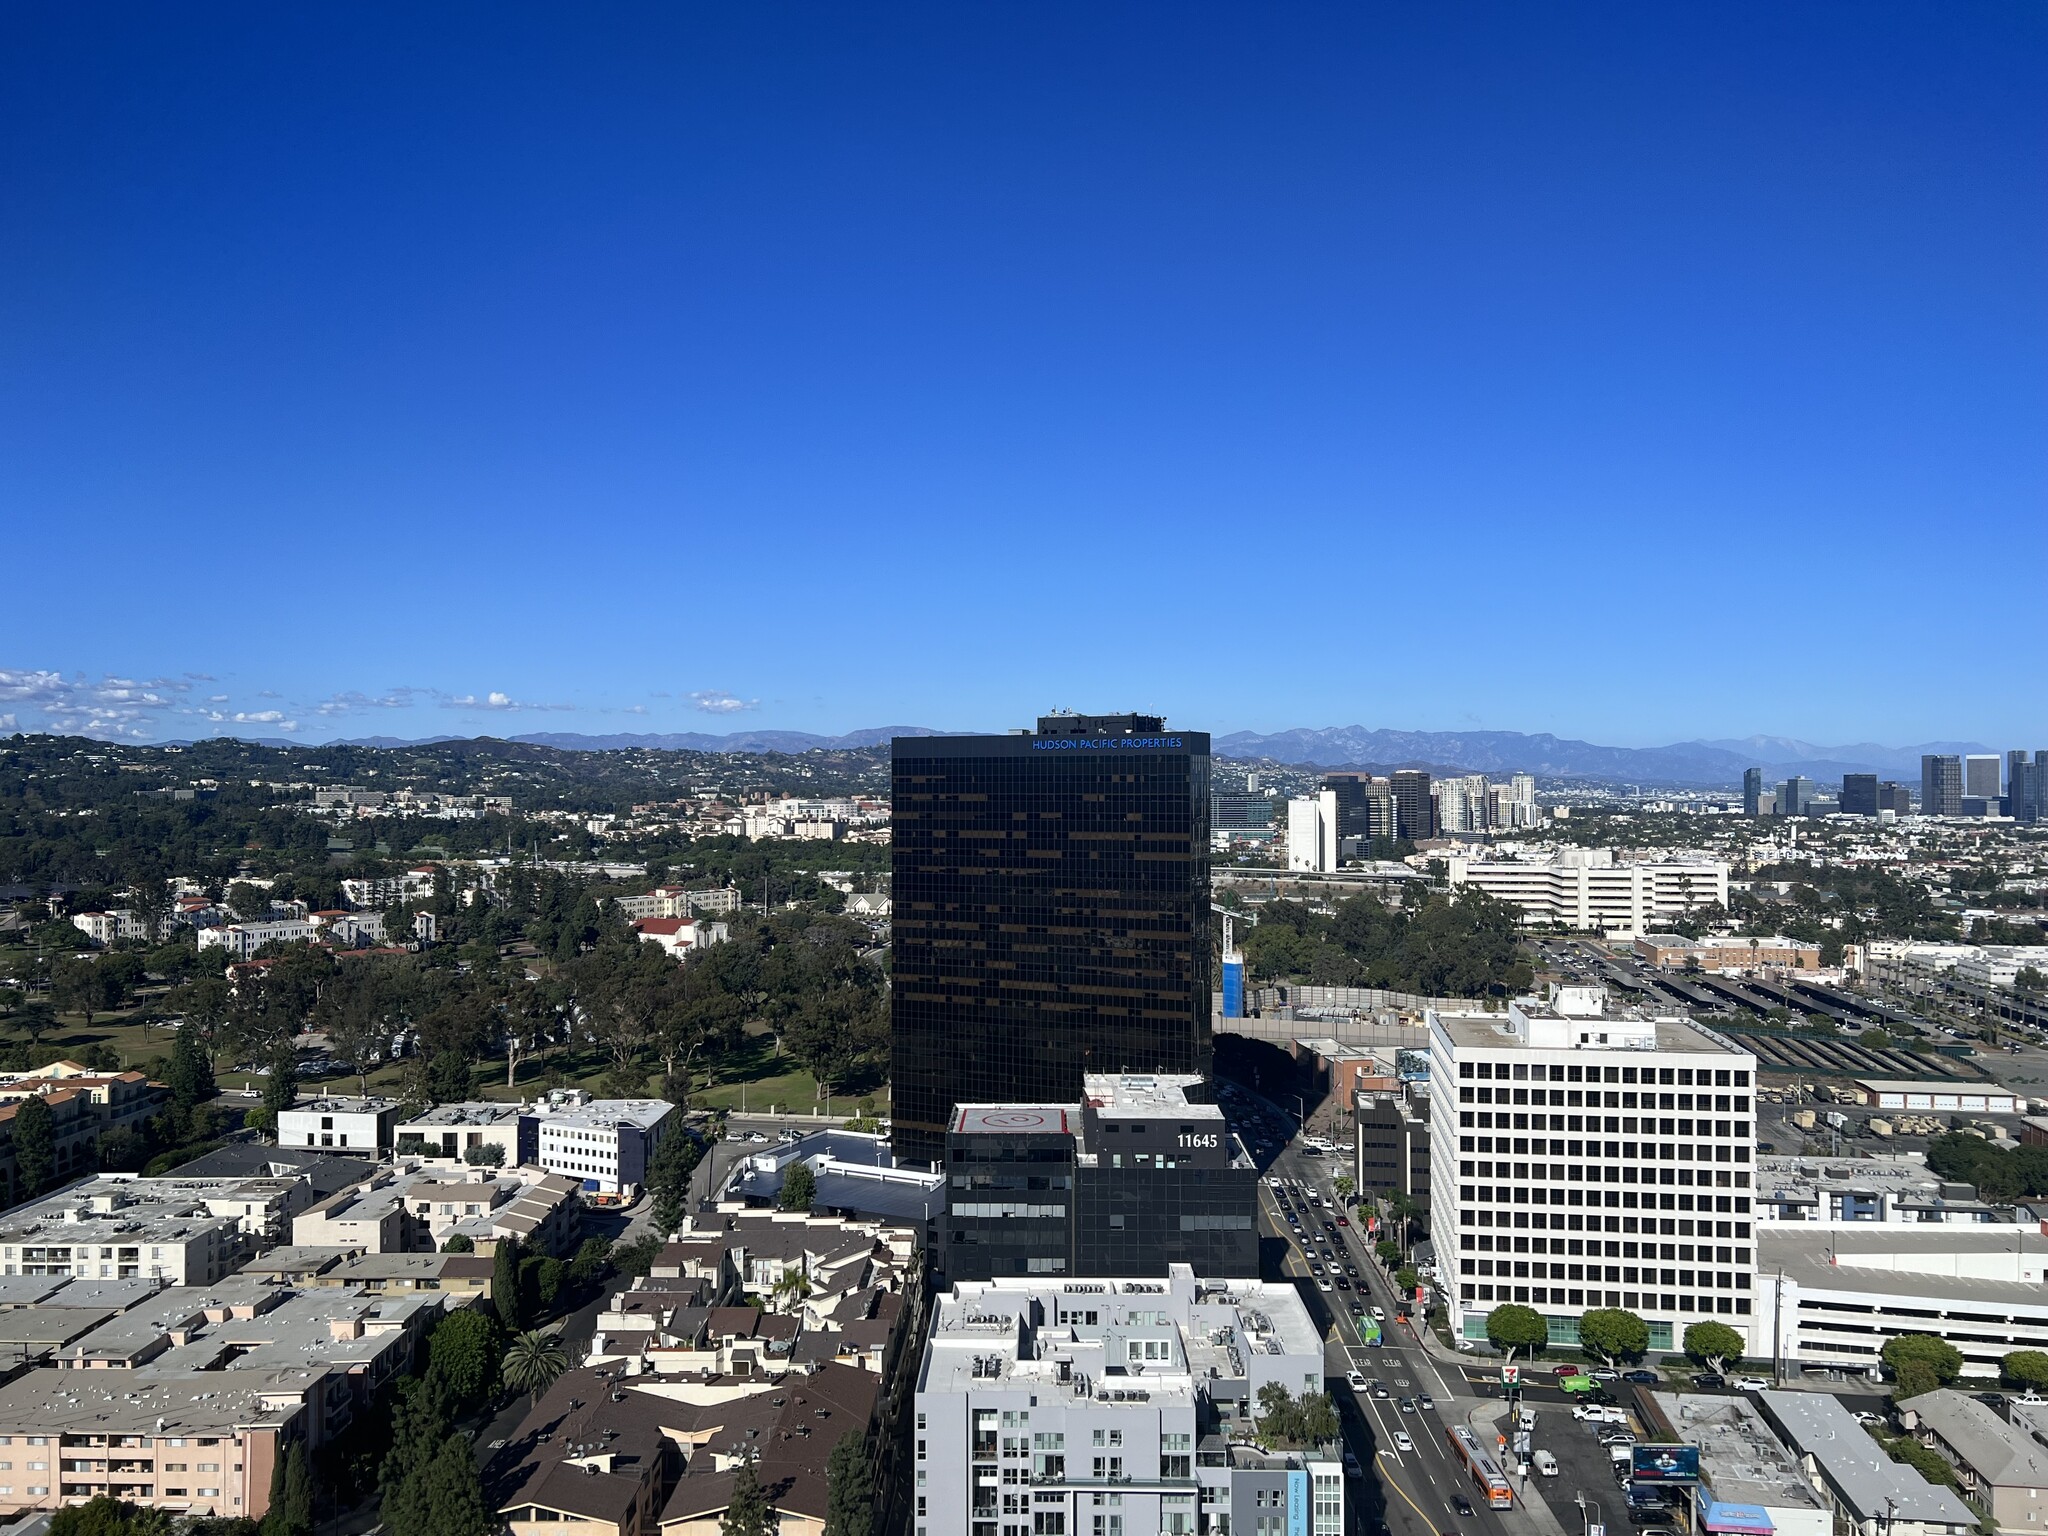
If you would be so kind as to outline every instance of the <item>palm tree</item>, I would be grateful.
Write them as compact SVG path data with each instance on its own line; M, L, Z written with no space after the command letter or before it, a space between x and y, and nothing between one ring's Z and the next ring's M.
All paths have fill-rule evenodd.
M558 1332L547 1330L527 1330L515 1334L502 1361L502 1380L513 1392L528 1392L535 1402L571 1367L569 1352Z

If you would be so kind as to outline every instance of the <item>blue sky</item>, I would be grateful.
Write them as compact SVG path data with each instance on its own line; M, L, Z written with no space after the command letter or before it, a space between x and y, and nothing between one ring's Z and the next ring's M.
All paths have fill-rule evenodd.
M1515 728L1627 744L1772 731L1818 740L2035 739L2046 555L2048 12L2026 5L80 6L43 2L0 14L0 673L0 717L160 739L206 733L331 735L1012 725L1049 706L1158 709L1188 727Z

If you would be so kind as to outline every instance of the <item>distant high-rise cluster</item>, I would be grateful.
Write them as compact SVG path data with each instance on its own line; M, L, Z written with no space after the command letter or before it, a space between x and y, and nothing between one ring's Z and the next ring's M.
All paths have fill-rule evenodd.
M2005 754L1924 754L1917 803L1909 786L1868 773L1844 773L1838 798L1825 796L1813 782L1797 774L1766 790L1761 768L1746 769L1743 780L1744 815L1815 816L1836 813L1874 818L1912 814L1954 818L2007 816L2029 825L2040 822L2048 811L2048 748L2036 753L2016 749Z
M1436 780L1425 770L1401 770L1385 777L1359 772L1339 772L1326 775L1317 794L1288 801L1287 832L1288 868L1298 872L1330 872L1349 862L1387 856L1399 840L1415 841L1441 834L1513 830L1536 824L1535 778L1519 773L1505 783L1492 783L1482 774Z

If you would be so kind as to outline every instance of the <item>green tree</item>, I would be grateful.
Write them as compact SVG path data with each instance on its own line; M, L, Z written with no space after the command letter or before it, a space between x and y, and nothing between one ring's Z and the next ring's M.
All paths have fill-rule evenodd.
M720 1522L720 1536L773 1536L776 1526L776 1518L750 1460L741 1463L734 1475L727 1509Z
M309 1536L313 1528L314 1488L309 1456L302 1437L293 1441L287 1454L274 1464L269 1507L261 1522L261 1536Z
M500 1373L505 1384L512 1392L529 1394L535 1404L570 1367L569 1352L557 1330L527 1330L514 1335L503 1357Z
M1317 1445L1330 1444L1338 1438L1340 1431L1339 1419L1333 1401L1327 1393L1303 1394L1299 1400L1300 1434L1304 1443Z
M197 1028L182 1027L176 1032L165 1076L173 1109L182 1124L188 1124L192 1111L202 1102L214 1096L217 1091L211 1064Z
M609 1264L610 1240L599 1237L590 1237L583 1240L568 1266L568 1281L579 1289L588 1289L601 1283Z
M1355 1182L1351 1176L1346 1174L1341 1174L1332 1179L1332 1187L1339 1199L1340 1203L1348 1200L1356 1188Z
M474 1249L474 1242L468 1235L458 1232L450 1235L443 1243L441 1249L442 1253L472 1253Z
M431 1457L386 1498L383 1513L392 1536L489 1536L495 1524L485 1506L481 1483L470 1442L462 1434L448 1434L441 1440Z
M1532 1356L1548 1343L1548 1329L1543 1317L1530 1307L1514 1304L1494 1307L1487 1315L1486 1330L1489 1342L1503 1351L1510 1362L1514 1359L1517 1351L1526 1351Z
M816 1197L816 1178L810 1167L802 1161L794 1161L786 1169L778 1204L783 1211L810 1211Z
M394 1403L391 1444L379 1470L379 1489L388 1499L424 1466L449 1429L440 1381L414 1377L400 1379Z
M50 1517L50 1536L171 1536L175 1524L167 1511L117 1500L100 1494L82 1504L61 1508Z
M1400 1245L1392 1240L1383 1240L1375 1245L1375 1254L1383 1266L1391 1266L1397 1263L1401 1256Z
M39 1047L42 1036L55 1027L57 1022L56 1015L50 1004L41 1000L32 1000L19 1007L10 1018L14 1027L27 1035L32 1046Z
M1727 1325L1713 1322L1694 1323L1686 1329L1682 1339L1683 1350L1690 1359L1717 1372L1723 1371L1741 1358L1746 1342L1742 1335Z
M1649 1347L1649 1325L1634 1312L1622 1309L1601 1308L1588 1311L1580 1318L1579 1332L1582 1346L1599 1355L1606 1366L1613 1367L1623 1359L1640 1360Z
M274 1046L269 1057L269 1075L265 1080L262 1095L262 1105L275 1117L293 1108L297 1100L298 1079L295 1053L288 1040Z
M429 1341L429 1375L444 1388L450 1405L458 1413L483 1403L496 1384L497 1351L497 1330L492 1320L476 1310L464 1308L445 1315L433 1331Z
M477 1145L467 1148L464 1153L464 1161L468 1166L496 1168L503 1166L505 1155L503 1146L496 1142L482 1142Z
M871 1536L873 1518L872 1465L868 1433L863 1430L851 1430L842 1435L834 1447L827 1464L827 1509L823 1536Z
M1404 1265L1395 1272L1394 1283L1401 1300L1411 1299L1420 1281L1419 1273L1411 1266Z
M620 1243L609 1249L608 1262L618 1273L632 1277L644 1277L650 1273L652 1265L663 1247L663 1239L653 1234L647 1234L629 1243Z
M521 1307L519 1265L521 1256L517 1239L508 1237L499 1240L495 1249L491 1290L491 1297L500 1325L509 1332L518 1332L522 1325L523 1315Z
M1960 1374L1963 1361L1960 1351L1946 1341L1930 1334L1911 1333L1897 1336L1886 1342L1881 1351L1881 1359L1893 1372L1896 1379L1895 1398L1909 1398L1948 1385Z
M25 1199L33 1196L45 1188L54 1172L56 1152L53 1116L46 1100L39 1095L31 1095L21 1100L15 1114L14 1139L20 1197Z
M2001 1377L2007 1384L2038 1392L2048 1385L2048 1352L2033 1350L2022 1350L2008 1353L2001 1358Z

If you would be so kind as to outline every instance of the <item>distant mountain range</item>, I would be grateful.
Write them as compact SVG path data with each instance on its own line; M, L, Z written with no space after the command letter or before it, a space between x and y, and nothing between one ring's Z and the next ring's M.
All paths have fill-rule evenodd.
M1797 773L1823 782L1847 772L1876 772L1886 777L1918 780L1921 754L1988 751L1976 743L1941 742L1894 748L1873 744L1831 747L1767 736L1715 741L1698 740L1651 748L1608 747L1549 735L1512 732L1404 732L1354 726L1262 734L1241 731L1214 740L1217 754L1323 767L1423 767L1495 774L1526 772L1540 776L1705 787L1738 785L1745 769L1757 765L1771 781Z
M1456 732L1399 731L1349 726L1270 733L1237 732L1214 738L1217 755L1323 768L1367 768L1381 772L1400 767L1499 775L1525 772L1544 777L1707 788L1738 786L1745 768L1760 766L1771 783L1796 773L1824 783L1850 772L1871 772L1903 781L1917 781L1922 753L1968 753L1992 750L1974 742L1935 742L1895 748L1872 743L1826 746L1775 736L1690 741L1650 748L1609 747L1550 735L1502 731ZM745 731L722 735L695 732L593 735L567 732L537 732L504 739L567 751L798 752L883 746L893 737L950 734L921 726L890 726L833 735L777 730ZM337 741L325 745L398 748L466 738L445 735L415 739L372 737ZM266 737L254 744L281 747L307 745Z

